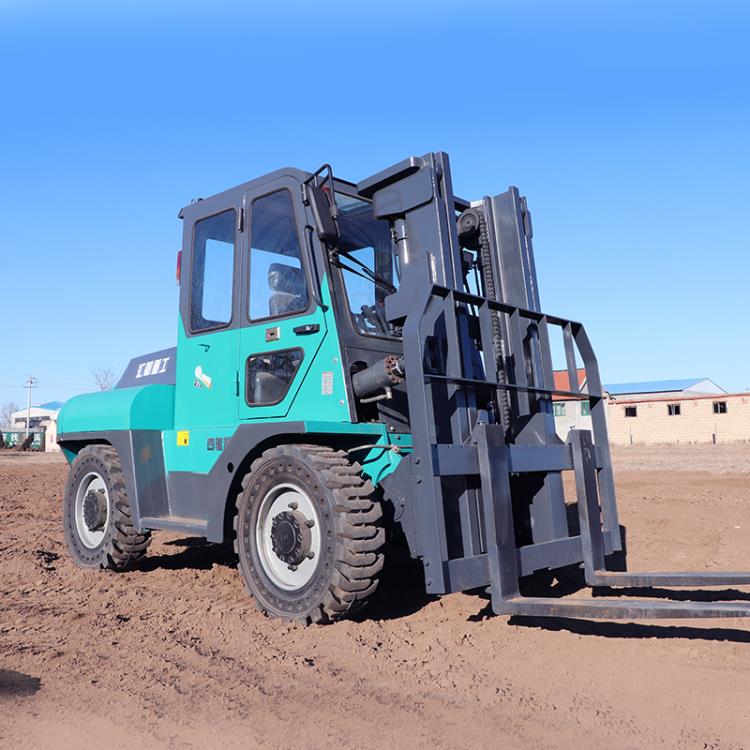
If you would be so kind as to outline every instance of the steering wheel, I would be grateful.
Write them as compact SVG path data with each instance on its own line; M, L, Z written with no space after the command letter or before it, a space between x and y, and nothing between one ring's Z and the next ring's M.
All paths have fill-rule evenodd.
M362 305L359 316L364 324L369 328L368 333L371 332L386 334L388 330L388 326L384 314L383 305Z

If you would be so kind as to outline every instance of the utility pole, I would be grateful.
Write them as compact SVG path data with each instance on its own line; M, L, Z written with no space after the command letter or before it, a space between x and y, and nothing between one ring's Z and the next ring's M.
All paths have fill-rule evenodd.
M27 406L26 429L26 437L28 437L30 430L31 396L31 390L37 386L37 379L30 375L29 376L24 386L27 388Z

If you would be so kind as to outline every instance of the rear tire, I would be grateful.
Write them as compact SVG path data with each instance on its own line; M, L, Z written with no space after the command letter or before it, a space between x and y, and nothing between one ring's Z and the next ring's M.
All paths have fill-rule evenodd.
M91 445L82 449L71 466L66 484L64 498L64 526L66 539L73 560L79 567L124 570L131 568L145 555L151 540L150 530L137 533L132 523L132 514L126 489L121 463L115 449L108 445Z
M344 452L317 445L287 445L266 450L251 466L250 472L243 479L234 525L238 566L248 590L254 597L259 609L270 616L310 623L338 620L358 610L375 591L383 564L384 529L380 523L383 511L370 481L362 479L360 466L352 463Z

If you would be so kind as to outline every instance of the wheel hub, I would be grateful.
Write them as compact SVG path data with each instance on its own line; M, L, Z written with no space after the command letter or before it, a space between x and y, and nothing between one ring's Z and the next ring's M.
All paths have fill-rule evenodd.
M96 490L90 489L86 494L83 501L83 519L88 530L92 532L102 530L106 524L107 516L107 501L105 492L102 490Z
M273 518L271 528L271 539L273 552L280 560L288 565L298 565L309 555L311 536L308 522L304 515L298 511L282 511Z
M313 578L319 565L323 542L318 503L297 483L282 482L269 489L261 499L255 520L255 542L261 569L272 585L287 592L301 591Z

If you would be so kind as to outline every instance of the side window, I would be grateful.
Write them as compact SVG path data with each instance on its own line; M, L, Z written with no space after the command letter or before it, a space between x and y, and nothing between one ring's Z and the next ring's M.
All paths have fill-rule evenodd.
M360 334L378 336L401 336L400 330L385 319L385 298L399 288L399 271L387 222L374 218L372 206L367 202L337 193L339 216L338 222L341 235L337 247L340 252L338 265L341 269L352 319Z
M386 254L369 246L360 248L348 251L341 266L349 303L350 312L358 332L367 335L393 336L394 332L386 321L384 304L386 295L398 289L398 280L390 267L383 268L383 260L391 260L390 246ZM364 268L374 270L377 275L384 280L380 285L376 284ZM383 287L389 284L389 288Z
M288 315L306 310L308 306L308 290L301 259L301 251L293 211L291 196L287 190L281 190L256 200L252 203L251 222L250 275L248 313L251 320L257 320Z
M234 208L196 222L194 229L190 300L190 327L193 332L202 331L225 326L232 320L232 286L234 263L236 214Z
M246 397L248 404L252 406L271 405L279 403L285 396L302 361L302 349L292 349L288 350L261 354L249 357L247 361L247 373L246 377L247 389Z

